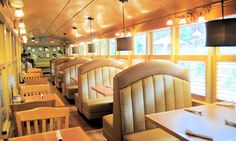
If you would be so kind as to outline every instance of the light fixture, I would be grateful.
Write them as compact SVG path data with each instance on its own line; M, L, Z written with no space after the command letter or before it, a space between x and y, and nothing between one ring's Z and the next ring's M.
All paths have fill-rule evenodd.
M9 3L11 7L16 8L23 8L24 6L23 2L21 1L23 0L9 0Z
M117 32L116 35L117 37L120 36L120 33Z
M24 13L22 9L17 9L19 8L15 9L15 16L20 18L24 16Z
M168 19L166 24L169 25L167 26L173 25L173 20L172 19Z
M24 28L20 28L22 29L19 29L20 34L26 34L26 29Z
M132 50L132 37L125 37L125 21L124 16L125 18L124 13L125 15L124 10L124 3L129 1L127 0L119 0L122 4L122 12L123 24L121 36L123 37L119 38L116 39L117 43L117 51L125 51Z
M185 18L181 18L179 22L179 24L186 24L187 22Z
M201 14L198 18L198 23L204 23L206 21L204 16L201 16Z
M21 38L23 39L23 43L27 43L27 39L28 40L26 35L25 35Z
M25 28L25 25L22 19L21 19L18 26L20 28Z
M222 19L220 20L216 20L208 22L206 22L206 46L211 46L215 47L220 46L236 46L236 37L235 39L236 31L236 18L224 19L224 0L221 1L222 7Z
M31 39L31 42L35 42L35 38L33 36Z
M78 47L74 46L73 48L72 46L72 54L78 54Z
M88 52L90 53L94 53L95 51L95 47L92 41L92 32L91 23L93 19L94 21L94 18L90 17L88 17L88 19L90 23L90 33L91 43L88 44Z

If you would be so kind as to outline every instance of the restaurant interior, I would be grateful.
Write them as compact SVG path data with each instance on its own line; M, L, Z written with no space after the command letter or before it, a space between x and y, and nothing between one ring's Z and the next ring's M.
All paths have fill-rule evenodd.
M0 0L0 141L208 141L236 141L236 11L236 0L114 0Z

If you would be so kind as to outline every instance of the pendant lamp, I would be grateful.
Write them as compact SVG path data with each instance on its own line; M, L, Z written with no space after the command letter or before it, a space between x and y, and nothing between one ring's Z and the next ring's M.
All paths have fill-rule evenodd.
M88 52L90 53L94 53L95 51L95 47L93 43L92 42L92 36L91 25L91 21L95 19L91 17L88 17L88 19L90 23L90 33L91 43L88 44Z
M206 23L206 46L218 47L219 46L236 46L236 18L234 18L224 19L224 0L221 1L222 7L222 18L221 20L217 20L211 21Z
M9 3L11 7L16 8L23 8L24 6L23 2L21 1L23 0L10 0Z
M125 51L132 50L132 37L121 37L116 39L117 43L117 51ZM122 11L123 21L123 25L122 29L125 36L125 28L124 13L124 3L129 1L127 0L119 0L122 4Z

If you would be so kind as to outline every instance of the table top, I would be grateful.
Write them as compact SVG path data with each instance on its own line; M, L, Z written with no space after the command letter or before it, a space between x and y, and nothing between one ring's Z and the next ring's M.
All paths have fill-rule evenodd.
M96 85L91 87L93 88L92 89L101 94L105 96L113 96L113 88L109 87L111 86Z
M72 79L71 80L75 82L77 85L78 83L78 76L74 76L70 78Z
M59 107L61 107L66 106L64 104L57 94L45 94L44 93L43 98L39 95L29 96L24 97L24 101L26 102L30 102L43 101L56 100L56 105L54 106Z
M211 137L216 141L230 141L236 140L236 127L231 127L233 126L226 125L224 120L226 119L230 121L236 122L236 109L228 107L220 106L213 104L208 104L210 105L206 105L188 108L197 111L201 111L203 115L199 115L183 110L183 109L165 112L146 115L147 122L148 121L159 127L181 140L204 140L199 138L189 136L184 133L186 129L190 130L195 133L200 134L202 134Z
M69 128L60 130L63 141L90 141L89 137L86 134L80 127L76 127L72 128ZM38 134L36 134L25 136L18 137L14 138L10 138L9 141L57 141L56 135L56 131L51 131L53 132L46 132Z

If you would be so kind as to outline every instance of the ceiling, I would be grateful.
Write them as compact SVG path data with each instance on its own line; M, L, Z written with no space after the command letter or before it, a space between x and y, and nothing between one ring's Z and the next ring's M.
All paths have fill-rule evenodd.
M26 25L27 32L32 36L36 37L49 37L61 39L65 38L65 37L74 42L76 37L75 37L72 30L73 25L79 28L76 30L78 39L84 36L88 36L89 32L89 22L87 18L90 16L95 19L92 23L92 29L98 34L102 32L122 28L122 14L121 3L117 0L23 0L24 4L25 5L23 9L25 13L25 17L23 19ZM129 0L129 2L125 4L125 22L126 26L139 22L147 20L164 16L178 12L186 10L216 2L220 1L218 0L153 0ZM62 35L65 31L66 35Z

